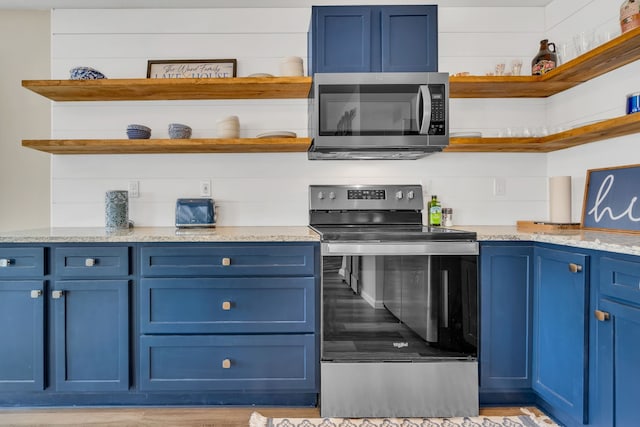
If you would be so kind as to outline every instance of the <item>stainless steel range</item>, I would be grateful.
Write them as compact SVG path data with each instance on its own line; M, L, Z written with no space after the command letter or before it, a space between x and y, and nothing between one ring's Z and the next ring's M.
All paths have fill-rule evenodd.
M422 226L423 197L421 185L375 185L309 186L310 226L321 234L323 270L322 287L321 397L320 410L322 416L349 417L434 417L473 416L478 414L478 369L477 365L478 321L477 265L478 247L475 233L440 227Z

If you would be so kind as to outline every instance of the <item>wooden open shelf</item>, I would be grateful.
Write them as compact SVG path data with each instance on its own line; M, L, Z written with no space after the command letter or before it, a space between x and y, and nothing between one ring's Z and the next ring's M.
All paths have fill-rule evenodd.
M152 100L195 100L218 99L264 99L307 98L311 89L312 77L240 77L238 78L196 78L174 79L110 79L88 80L22 80L22 86L54 101L129 101Z
M450 145L443 151L450 152L535 152L544 153L559 150L605 139L613 138L640 132L640 113L605 120L543 137L515 138L450 138Z
M110 139L103 140L79 139L45 140L22 140L22 146L53 154L147 154L170 153L245 153L306 152L311 144L311 138L242 138L238 139ZM576 146L604 139L613 138L640 132L640 113L605 120L543 137L513 138L462 138L452 137L445 152L531 152L544 153Z
M640 27L626 33L568 62L541 76L450 76L450 98L496 98L519 97L547 97L563 91L637 60L640 59ZM528 64L524 64L525 71Z
M113 79L91 80L23 80L22 86L54 101L123 101L158 100L250 99L307 98L312 84L312 77L241 77L237 78L176 79ZM450 81L450 97L455 98L480 98L547 97L575 86L632 62L640 59L640 27L622 35L568 62L541 76L451 76ZM259 139L246 139L128 140L23 140L23 146L55 154L126 154L149 153L220 153L243 152L306 152L311 142L309 138ZM596 141L640 132L640 114L632 114L538 138L452 138L446 152L549 152Z
M242 138L238 139L113 139L97 140L75 139L51 140L22 140L22 146L53 154L141 154L176 153L261 153L306 152L311 144L311 138Z

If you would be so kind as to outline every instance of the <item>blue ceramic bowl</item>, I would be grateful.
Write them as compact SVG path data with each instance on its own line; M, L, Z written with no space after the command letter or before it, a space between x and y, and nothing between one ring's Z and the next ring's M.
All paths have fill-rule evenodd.
M151 128L148 127L143 125L135 124L130 124L127 126L127 130L137 130L147 132L151 132Z
M104 79L107 77L99 71L89 67L75 67L70 70L70 80L85 80Z

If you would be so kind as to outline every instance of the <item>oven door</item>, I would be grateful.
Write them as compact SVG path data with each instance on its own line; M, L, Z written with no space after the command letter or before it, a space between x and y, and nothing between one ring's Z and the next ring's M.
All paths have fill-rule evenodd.
M322 244L323 264L322 295L323 306L322 319L322 362L422 362L442 360L468 360L477 358L478 333L477 242L453 242L387 243L338 242ZM359 280L357 289L350 287L344 272L345 260L360 267L357 273Z

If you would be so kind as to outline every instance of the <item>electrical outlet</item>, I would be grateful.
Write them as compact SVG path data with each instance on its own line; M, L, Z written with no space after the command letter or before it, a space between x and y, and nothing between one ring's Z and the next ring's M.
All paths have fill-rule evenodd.
M209 180L203 180L201 181L200 182L200 196L203 197L211 197L211 181Z
M129 198L138 198L139 196L139 181L129 181L128 186L128 194Z
M493 180L493 195L497 197L505 197L506 195L506 178L502 177L495 177Z

